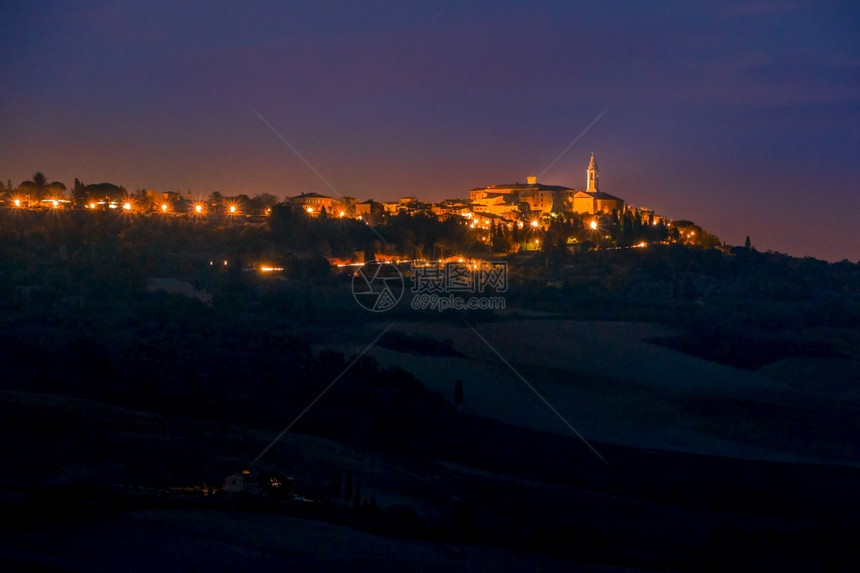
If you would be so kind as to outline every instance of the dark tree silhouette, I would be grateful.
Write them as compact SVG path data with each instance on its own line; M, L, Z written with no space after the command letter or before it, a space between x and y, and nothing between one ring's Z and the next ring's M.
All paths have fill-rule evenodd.
M458 405L462 404L463 400L463 383L460 379L455 381L454 398L454 402Z
M346 475L344 494L345 499L349 500L353 495L353 480L352 473L348 472Z
M47 180L45 176L42 172L37 172L32 176L31 180L37 187L39 189L43 189L47 184Z
M71 199L74 207L81 207L86 203L88 196L85 184L75 177L73 187L71 191Z

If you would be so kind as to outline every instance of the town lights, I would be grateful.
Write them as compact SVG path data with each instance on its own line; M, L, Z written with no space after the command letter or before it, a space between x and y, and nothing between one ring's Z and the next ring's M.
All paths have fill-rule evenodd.
M123 208L124 210L129 211L133 208L132 207L131 203L127 202L123 204Z
M162 204L161 207L162 212L164 212L166 213L168 209L168 205L166 204Z
M20 207L21 205L21 200L19 199L15 199L14 202L15 207Z
M539 224L538 220L532 220L530 224L532 226L530 227L536 228L540 225Z
M598 226L598 224L596 220L592 220L589 225L589 227L593 230L597 230Z
M231 205L230 207L229 205L229 211L231 214L235 214L236 212L236 207L235 205Z
M96 208L96 204L93 202L92 201L89 205L90 210L91 209L95 209Z
M56 200L51 200L52 208L54 208L55 209L59 207L59 202Z
M306 210L308 214L312 214L314 211L313 207L308 206L307 208L306 206Z
M339 217L342 218L346 215L345 211L340 211L339 213Z

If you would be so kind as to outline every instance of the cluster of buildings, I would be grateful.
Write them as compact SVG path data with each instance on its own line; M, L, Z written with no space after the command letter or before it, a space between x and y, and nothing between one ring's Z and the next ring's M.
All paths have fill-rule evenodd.
M288 198L287 202L299 206L314 217L324 213L330 216L370 219L382 214L414 213L421 212L435 215L440 218L455 216L463 217L482 227L495 223L511 225L537 219L555 213L603 214L607 215L624 213L627 208L623 199L599 190L599 170L593 152L586 170L586 187L581 189L538 183L535 175L530 175L524 183L518 183L475 188L470 191L468 199L450 199L434 204L421 202L415 197L404 197L398 201L378 202L371 200L360 202L352 198L335 198L315 193L306 193ZM647 219L653 218L653 213L646 209L640 209Z
M475 188L470 191L468 198L446 200L435 204L423 202L414 196L404 197L397 201L378 202L371 199L362 201L349 197L333 197L317 193L303 193L286 199L286 203L306 211L308 215L360 219L375 225L387 216L402 213L423 213L443 219L459 216L470 221L472 227L488 228L492 225L503 225L509 228L534 222L552 214L573 213L588 215L605 215L622 214L630 210L623 199L600 190L598 168L593 152L586 170L586 184L584 189L539 183L534 175L527 177L526 182ZM266 195L271 202L265 202L242 195L232 198L218 196L207 201L184 197L175 192L146 191L143 195L131 197L121 188L106 183L90 187L111 187L94 199L72 202L64 198L45 199L33 202L28 198L14 198L9 205L18 208L41 208L64 209L76 207L93 210L159 211L165 213L258 216L267 216L277 198ZM656 218L649 209L635 209L643 221L652 222Z

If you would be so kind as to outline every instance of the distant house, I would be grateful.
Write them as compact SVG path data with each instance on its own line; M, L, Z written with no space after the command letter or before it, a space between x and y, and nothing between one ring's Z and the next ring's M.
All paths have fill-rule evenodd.
M312 216L318 216L324 210L328 216L337 216L341 210L345 210L345 205L341 202L329 196L323 195L316 193L303 193L300 195L289 198L289 202L300 207Z
M224 489L226 493L241 493L262 494L262 489L257 475L252 475L249 470L245 470L240 474L234 474L226 477Z
M448 199L436 204L432 206L432 211L438 218L457 216L464 216L470 212L470 205L468 202L458 199Z
M190 283L173 278L149 278L147 282L147 292L153 293L156 292L163 292L169 294L175 294L197 299L207 304L211 304L213 296L204 290L198 290Z
M384 212L384 208L382 204L371 199L355 204L355 215L363 218Z
M286 497L293 494L293 477L275 473L260 473L244 470L239 474L233 474L225 477L224 492L229 493L242 493L258 495L267 495L275 497Z

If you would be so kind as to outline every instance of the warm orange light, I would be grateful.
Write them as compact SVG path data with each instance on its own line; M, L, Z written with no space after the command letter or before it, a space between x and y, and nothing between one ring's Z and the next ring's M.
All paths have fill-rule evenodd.
M598 228L598 224L596 220L592 220L589 225L592 230L596 230Z
M123 209L126 210L131 210L132 206L131 203L127 202L125 204L124 202Z
M16 207L20 207L21 205L21 203L20 199L16 199L14 200L14 204Z
M229 211L231 214L236 212L236 207L233 205L232 204L229 208Z
M306 209L307 213L312 214L314 211L313 207L308 206Z
M51 203L53 208L58 208L59 204L60 203L56 200L52 200Z
M202 213L203 209L202 205L199 204L195 206L195 211L198 213Z
M96 204L93 202L91 202L89 206L91 210L96 208Z
M339 217L344 217L346 213L344 211L340 211L339 213Z
M532 220L531 222L531 226L535 228L538 227L539 223L537 220Z
M161 210L164 212L166 212L168 209L168 205L166 204L162 204L161 206Z

